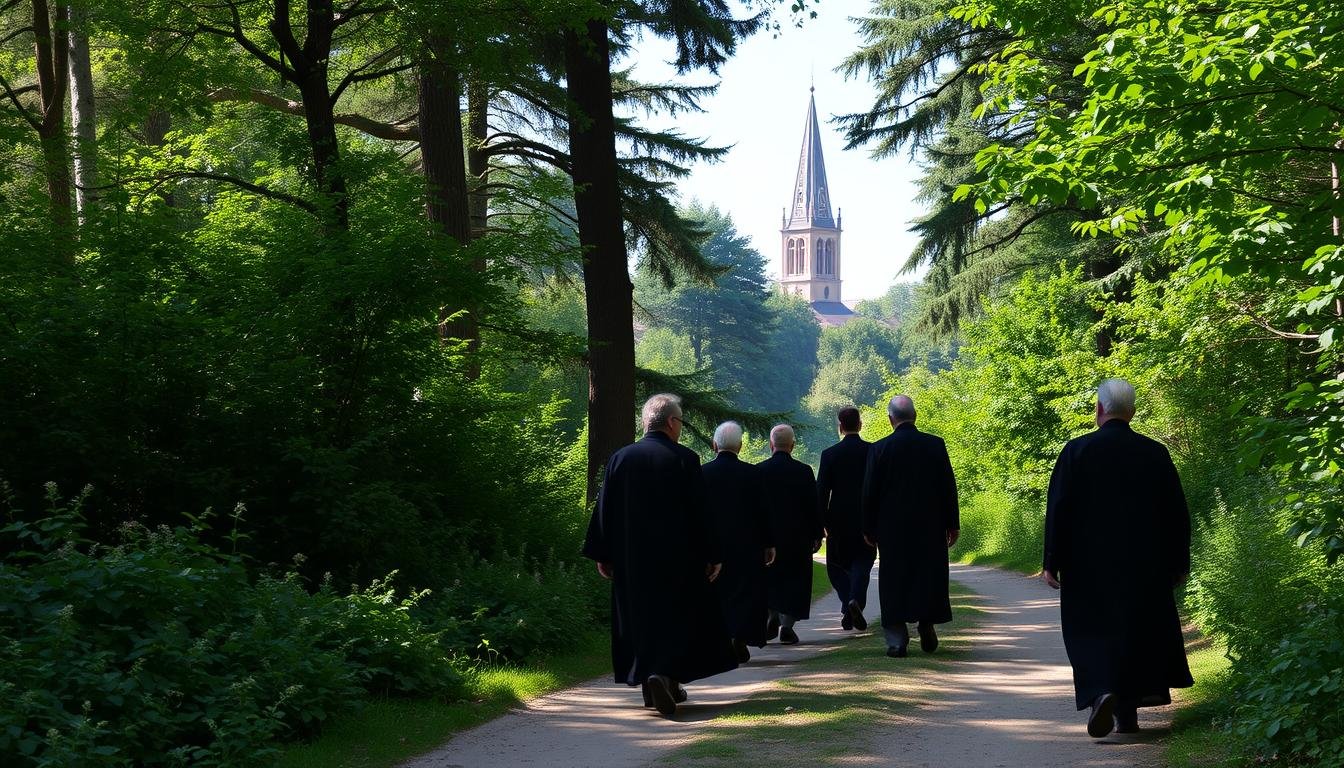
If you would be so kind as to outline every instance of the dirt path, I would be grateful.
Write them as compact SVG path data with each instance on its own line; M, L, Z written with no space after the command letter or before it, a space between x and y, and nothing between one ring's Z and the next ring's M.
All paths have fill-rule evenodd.
M1058 605L1054 594L1038 581L992 568L953 566L953 578L975 593L967 601L983 614L968 625L952 625L938 655L906 660L885 659L879 632L858 636L840 630L837 600L830 594L815 604L812 620L798 626L802 644L787 648L772 644L739 670L688 687L690 699L670 721L640 707L640 691L600 680L537 699L515 712L460 735L438 749L406 764L408 768L475 768L537 765L558 768L641 766L653 763L740 768L753 765L813 765L1093 767L1162 765L1162 749L1157 740L1168 729L1164 710L1141 710L1142 735L1094 741L1085 736L1082 716L1073 708L1071 678L1058 627Z

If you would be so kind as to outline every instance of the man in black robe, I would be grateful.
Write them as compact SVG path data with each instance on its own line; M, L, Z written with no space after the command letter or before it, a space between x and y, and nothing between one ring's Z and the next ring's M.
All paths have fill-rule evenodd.
M917 623L922 649L931 654L939 645L935 625L951 621L948 551L959 535L959 513L956 483L946 446L942 438L917 430L915 405L909 396L897 395L888 403L888 416L894 430L891 435L873 444L869 451L862 497L863 533L870 544L876 545L880 553L879 588L882 624L886 635L889 657L906 657L910 638L907 623Z
M766 645L766 626L768 618L767 568L775 557L758 468L737 458L743 443L743 428L730 420L715 429L712 445L717 457L703 466L710 519L715 523L723 554L723 568L714 585L719 597L725 620L739 664L750 660L749 646L762 647Z
M809 618L812 580L812 556L820 547L824 533L817 511L817 492L814 474L810 466L791 457L796 442L793 427L782 424L774 427L769 435L773 455L759 465L776 557L769 571L769 601L770 615L766 630L767 640L778 636L781 644L794 645L800 640L793 628L796 621Z
M1166 447L1132 430L1129 423L1135 412L1135 389L1123 379L1107 379L1099 386L1095 417L1098 429L1068 442L1056 462L1048 493L1042 578L1060 593L1063 637L1074 675L1077 709L1091 707L1087 733L1099 739L1112 731L1137 732L1137 708L1170 704L1170 689L1192 686L1174 593L1190 569L1190 519L1180 480Z
M681 684L730 670L737 666L718 602L710 586L721 570L722 554L707 511L704 482L698 454L678 443L683 419L678 397L664 394L652 396L643 407L644 438L618 451L609 459L582 553L596 562L600 574L612 581L612 657L615 682L643 686L645 706L655 706L663 715L672 715L685 696Z
M842 629L867 630L867 622L863 614L876 550L863 539L861 515L861 495L870 444L858 436L862 426L859 410L853 407L845 407L838 412L837 418L840 441L822 452L817 479L820 515L825 528L827 545L826 558L828 577L841 602Z

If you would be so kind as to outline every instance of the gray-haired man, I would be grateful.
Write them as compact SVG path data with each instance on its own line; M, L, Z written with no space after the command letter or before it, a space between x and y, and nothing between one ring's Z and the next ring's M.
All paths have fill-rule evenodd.
M1138 731L1137 708L1170 704L1170 689L1193 685L1186 658L1180 620L1173 592L1190 569L1190 520L1180 480L1166 447L1132 430L1129 423L1135 413L1135 391L1124 379L1107 379L1099 384L1095 416L1098 429L1067 442L1056 462L1048 493L1042 578L1060 593L1063 637L1074 675L1077 709L1091 708L1087 733L1099 739L1115 728L1124 733Z
M596 561L599 572L612 581L612 657L615 682L643 686L645 704L669 716L686 696L680 684L727 671L737 666L718 602L709 584L719 575L723 556L706 509L706 493L698 454L677 443L683 423L679 397L662 393L651 397L643 407L644 439L615 452L608 463L583 550L585 556Z
M889 657L906 657L909 638L907 623L917 623L922 648L927 654L937 649L938 639L934 625L951 621L948 551L959 535L959 517L956 481L944 441L938 436L918 430L915 425L917 415L912 398L900 394L890 400L887 411L894 433L872 445L869 451L862 498L862 522L865 539L880 550L879 587L882 623L887 639Z
M823 525L818 515L816 481L811 467L791 457L796 443L794 429L783 423L770 430L772 457L760 464L765 501L770 516L772 537L776 550L775 562L769 571L769 596L770 618L767 627L767 641L777 633L781 644L795 644L800 641L793 628L796 621L809 618L813 569L812 556L820 547L824 534Z

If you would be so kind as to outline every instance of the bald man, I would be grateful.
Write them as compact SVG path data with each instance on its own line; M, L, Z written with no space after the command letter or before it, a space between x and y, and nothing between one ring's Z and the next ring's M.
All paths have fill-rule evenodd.
M824 534L822 522L818 514L816 483L812 468L792 457L796 441L794 430L789 425L779 424L770 431L772 456L759 465L764 498L771 525L771 535L776 551L775 563L770 567L769 590L769 620L767 626L767 640L777 635L781 644L794 645L800 640L793 628L796 621L809 618L812 577L812 554L819 550Z

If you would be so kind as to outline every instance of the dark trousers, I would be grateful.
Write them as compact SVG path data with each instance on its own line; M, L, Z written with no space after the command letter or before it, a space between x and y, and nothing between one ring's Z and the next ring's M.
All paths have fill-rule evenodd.
M842 610L854 599L861 610L865 608L871 573L875 558L856 558L844 566L831 563L828 558L827 569L828 578L840 599Z

